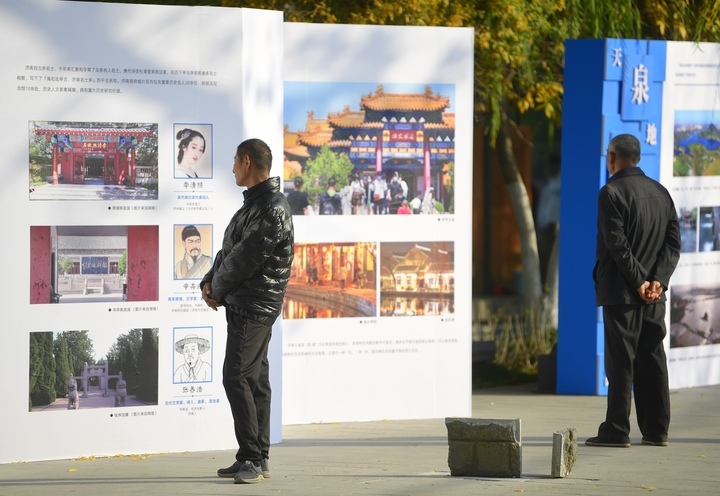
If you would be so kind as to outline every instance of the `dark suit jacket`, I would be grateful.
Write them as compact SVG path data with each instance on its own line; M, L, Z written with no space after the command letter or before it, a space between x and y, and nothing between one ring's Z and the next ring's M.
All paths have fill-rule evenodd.
M596 263L593 272L596 290L596 302L597 306L617 304L645 304L636 291L646 281L658 280L667 290L670 278L679 260L681 243L677 213L671 197L668 192L660 183L647 177L641 169L634 167L620 170L608 180L607 184L599 191L598 207ZM666 301L664 291L660 301Z

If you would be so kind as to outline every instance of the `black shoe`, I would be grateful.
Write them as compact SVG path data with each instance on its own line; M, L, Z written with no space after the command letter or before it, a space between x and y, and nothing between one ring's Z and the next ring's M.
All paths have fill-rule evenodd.
M234 484L249 484L261 482L263 479L261 472L260 464L256 465L250 461L245 461L240 466L239 470L234 476Z
M614 440L606 438L600 436L597 436L589 438L585 441L585 445L599 447L629 448L631 445L629 441L622 441Z
M267 458L263 458L260 463L261 471L263 478L270 478L271 476L270 470L269 467L269 461Z
M653 440L642 437L642 444L646 445L655 446L659 446L664 447L668 446L668 442L669 441L660 439L658 440Z
M221 468L217 470L217 475L220 477L229 478L234 477L236 473L240 470L241 464L237 460L234 464L229 467L225 468Z

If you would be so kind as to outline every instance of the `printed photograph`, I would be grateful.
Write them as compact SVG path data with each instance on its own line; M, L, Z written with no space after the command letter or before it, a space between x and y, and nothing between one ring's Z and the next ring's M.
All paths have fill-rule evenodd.
M181 327L173 329L173 342L174 346L173 361L173 383L179 384L184 383L212 382L213 375L212 362L212 327Z
M201 279L212 267L212 225L193 224L189 225L174 225L175 252L174 279Z
M284 106L284 189L294 215L433 215L454 213L455 113L455 87L450 84L405 84L286 82Z
M29 408L31 412L148 406L158 404L158 328L136 328L120 334L106 331L73 330L65 331L45 331L29 333Z
M701 176L720 176L720 110L706 110L704 111L675 111L673 176L678 177Z
M29 121L29 134L30 200L156 200L158 196L158 123L77 122Z
M701 285L671 286L670 293L671 314L670 319L670 348L707 345L720 343L720 284L715 284Z
M678 209L678 220L681 236L681 253L693 253L697 251L697 240L698 236L697 229L697 208L687 208L683 207Z
M454 314L454 242L388 242L380 244L381 261L380 286L381 315L390 317L399 316L448 315Z
M31 226L30 304L101 303L128 301L158 301L158 251L159 247L158 226Z
M378 244L367 242L357 243L295 243L291 277L287 288L282 316L286 319L360 317L377 317L376 253Z
M720 250L720 207L701 207L699 216L700 220L699 227L699 251L704 252Z
M175 123L174 128L174 150L175 154L174 175L175 179L209 179L213 177L212 160L212 124L197 124Z

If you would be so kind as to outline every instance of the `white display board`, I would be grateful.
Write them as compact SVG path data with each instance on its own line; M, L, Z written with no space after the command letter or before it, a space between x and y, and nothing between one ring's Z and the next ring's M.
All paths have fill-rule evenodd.
M669 319L668 356L670 387L675 388L720 384L720 130L720 44L668 42L663 108L661 182L668 188L674 199L681 228L682 246L680 261L671 281L668 302Z
M473 71L473 29L451 28L286 24L284 43L286 192L292 191L295 175L304 178L304 190L310 194L310 215L294 215L296 250L293 276L286 296L283 336L283 424L341 421L469 416L471 408L471 222ZM406 181L408 200L432 187L437 202L434 213L397 215L398 203L375 201L367 183L382 171L388 184L397 172ZM328 216L321 196L331 175L336 182L337 193L344 201ZM357 205L352 203L352 178L359 180ZM336 159L333 170L319 155Z
M241 188L236 187L231 170L237 144L253 136L267 141L276 156L273 174L282 174L282 13L256 10L25 0L0 0L1 83L0 90L0 132L6 141L2 189L5 237L14 241L1 248L7 275L2 290L4 317L0 363L2 409L0 462L151 452L236 448L230 412L221 382L226 330L224 314L206 309L198 289L200 275L181 269L186 240L197 241L200 253L212 259L219 248L227 221L242 204ZM281 330L277 324L271 346L271 380L274 389L272 442L279 442L281 433ZM80 397L79 408L68 409L73 390L59 378L48 402L48 378L40 376L51 370L73 376ZM92 349L77 343L92 339Z

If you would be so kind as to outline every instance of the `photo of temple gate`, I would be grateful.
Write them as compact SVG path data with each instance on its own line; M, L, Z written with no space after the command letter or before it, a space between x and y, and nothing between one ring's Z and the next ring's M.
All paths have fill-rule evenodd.
M154 200L158 199L158 125L154 123L93 123L29 121L30 200Z
M381 290L381 316L406 316L449 315L454 313L454 295L455 285L454 262L454 242L381 242Z
M294 215L425 214L454 214L455 113L453 107L454 85L404 85L394 84L285 82L284 179L285 191L290 201L293 190L306 194L308 206L305 211L294 211Z

